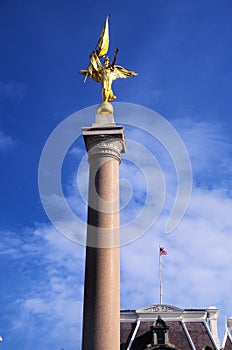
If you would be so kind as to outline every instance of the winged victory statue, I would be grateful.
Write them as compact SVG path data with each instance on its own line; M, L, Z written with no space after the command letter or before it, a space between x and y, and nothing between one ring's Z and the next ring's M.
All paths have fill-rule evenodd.
M79 74L84 74L85 78L84 82L86 82L87 78L90 78L97 82L101 83L102 89L102 99L103 103L112 101L116 99L112 89L112 85L113 81L119 78L129 78L138 75L136 72L127 69L115 64L117 59L118 49L115 50L114 55L113 61L111 63L108 56L106 56L109 46L109 26L108 22L109 16L107 16L103 29L98 42L96 46L94 51L90 54L90 62L87 70L81 70ZM99 58L104 58L103 65Z

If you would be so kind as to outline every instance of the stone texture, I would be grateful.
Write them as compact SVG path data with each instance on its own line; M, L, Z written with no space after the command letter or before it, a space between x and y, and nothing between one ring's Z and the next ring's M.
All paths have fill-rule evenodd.
M83 331L82 350L119 350L120 346L120 241L119 194L119 171L120 155L125 149L124 131L122 127L99 127L83 128L83 134L89 157L89 164L90 168L89 181L88 218L86 258L84 302L83 323Z

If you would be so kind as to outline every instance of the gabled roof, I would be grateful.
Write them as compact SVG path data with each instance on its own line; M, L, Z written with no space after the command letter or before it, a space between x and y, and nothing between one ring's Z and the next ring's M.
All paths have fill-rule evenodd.
M207 309L191 309L185 310L169 305L151 305L140 309L131 311L125 310L121 311L121 350L141 350L146 349L147 345L152 343L153 336L151 328L155 323L159 314L169 327L169 342L174 345L176 350L201 350L207 346L214 350L218 350L217 346L207 324ZM228 348L227 350L232 350L232 348Z
M186 322L186 326L189 334L195 346L196 350L200 350L207 346L211 347L212 349L216 349L216 347L209 332L205 322Z
M222 349L225 350L232 350L232 336L229 330L227 328L226 330L223 341L222 345Z

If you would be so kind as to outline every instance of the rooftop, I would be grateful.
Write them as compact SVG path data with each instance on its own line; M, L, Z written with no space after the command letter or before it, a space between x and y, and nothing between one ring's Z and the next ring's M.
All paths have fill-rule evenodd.
M136 310L121 310L121 350L165 349L192 350L212 349L217 350L221 349L217 329L217 319L220 311L215 307L211 307L204 309L182 309L171 305L159 304L155 304ZM165 333L167 337L167 344L160 346L154 342L154 330L159 315L167 327ZM222 345L224 350L232 350L232 337L228 328Z

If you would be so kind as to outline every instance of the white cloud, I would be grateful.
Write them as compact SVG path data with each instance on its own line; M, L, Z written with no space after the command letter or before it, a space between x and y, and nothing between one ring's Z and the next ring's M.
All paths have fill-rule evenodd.
M0 152L5 152L11 150L14 146L15 148L16 143L12 138L11 136L4 134L0 129Z
M190 118L186 118L185 120L177 120L173 123L176 127L184 141L190 155L193 169L194 180L197 184L209 188L223 188L231 186L231 178L232 172L230 164L231 152L231 142L226 135L226 126L219 123L210 124L205 122L192 122Z
M80 343L82 311L83 291L84 247L79 246L71 242L58 233L49 225L37 225L36 229L32 230L26 229L19 240L18 235L14 233L6 233L2 232L2 249L7 248L4 255L16 260L21 267L20 261L24 261L17 278L24 281L26 290L16 298L13 292L11 301L14 305L14 316L11 320L11 324L7 331L10 335L16 332L25 333L28 326L33 330L35 336L41 337L41 347L55 346L60 347L65 343L67 349L71 349L73 345ZM24 349L30 349L29 335L25 334L25 338L28 339L29 345ZM28 274L32 274L32 279L25 279ZM49 328L49 336L46 341L46 335Z
M27 85L26 84L13 81L10 81L6 83L0 81L0 101L6 98L17 99L21 100L25 95L26 89L27 89Z

